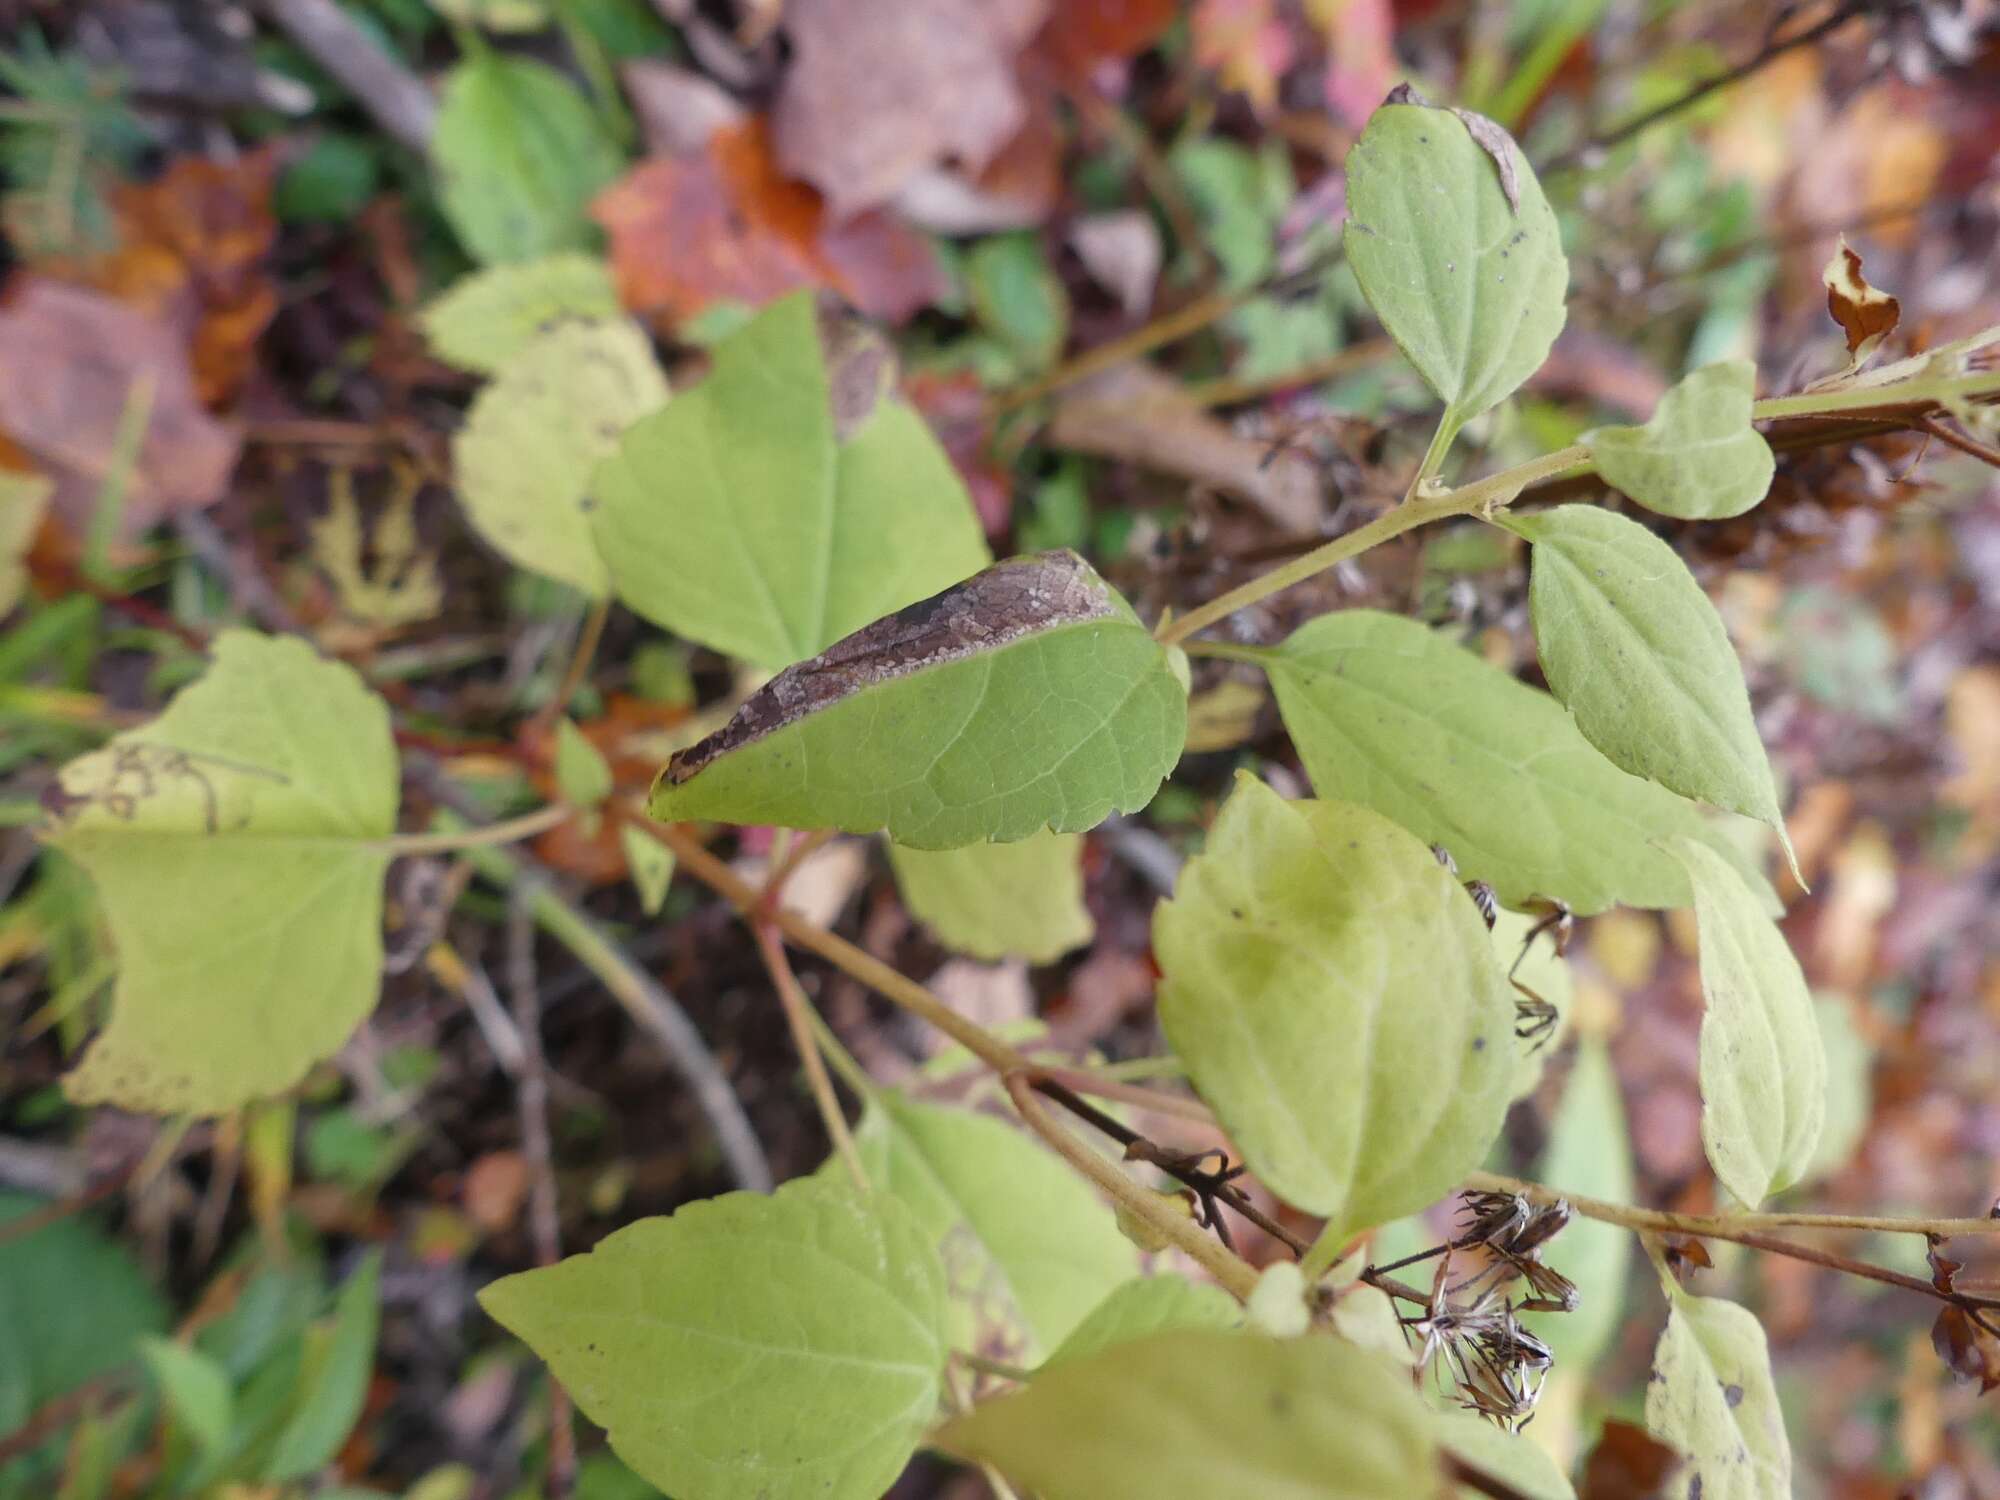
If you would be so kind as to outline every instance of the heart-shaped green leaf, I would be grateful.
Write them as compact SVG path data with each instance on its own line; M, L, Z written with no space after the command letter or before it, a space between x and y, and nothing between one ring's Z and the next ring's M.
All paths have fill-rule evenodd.
M1094 925L1083 899L1083 835L1043 832L1013 843L971 845L946 851L922 851L891 842L888 855L906 906L949 948L989 961L1016 956L1042 964L1092 940Z
M886 828L897 841L921 850L1022 839L1046 826L1060 832L1084 831L1115 811L1132 811L1149 801L1178 758L1185 736L1187 696L1170 660L1123 601L1074 553L1056 552L1002 562L953 588L868 626L817 657L784 671L749 699L725 728L672 758L653 787L651 813L662 820L701 819L868 832Z
M621 1228L584 1255L496 1281L479 1294L482 1306L547 1362L584 1414L607 1429L613 1449L635 1472L672 1495L726 1500L876 1500L899 1475L939 1403L946 1352L944 1275L929 1235L896 1199L810 1179L788 1184L771 1196L735 1192Z
M1171 1272L1132 1279L1115 1288L1073 1330L1042 1368L1092 1355L1110 1347L1163 1331L1179 1329L1230 1329L1242 1323L1244 1309L1227 1293L1213 1284L1194 1282Z
M334 1053L375 1002L380 980L382 879L397 807L398 773L386 708L349 667L321 659L302 641L230 630L217 637L208 674L178 694L158 718L62 768L49 840L90 872L102 899L120 964L111 1020L64 1083L72 1099L155 1113L221 1114L296 1083L311 1064Z
M1489 881L1503 902L1520 905L1537 896L1562 900L1581 915L1616 905L1685 907L1691 898L1684 870L1657 842L1675 836L1711 838L1697 810L1673 793L1620 771L1592 747L1560 704L1412 619L1350 609L1311 620L1275 650L1257 653L1275 688L1282 716L1320 797L1364 804L1451 853L1465 878Z
M1747 1208L1803 1179L1812 1165L1825 1113L1826 1059L1813 1003L1796 957L1737 874L1712 849L1678 840L1672 848L1687 867L1694 890L1705 1013L1700 1036L1701 1132L1706 1152L1720 1182Z
M1346 253L1365 296L1400 349L1447 407L1435 453L1440 453L1463 423L1503 400L1542 364L1563 324L1568 271L1556 220L1525 157L1500 127L1476 115L1414 103L1389 103L1375 111L1347 159Z
M597 462L615 449L626 427L668 401L668 387L645 336L629 321L562 322L531 339L479 394L453 444L454 475L468 517L488 542L516 565L564 582L595 598L606 593L610 581L586 510L589 484Z
M562 320L605 322L618 318L622 311L607 266L595 256L570 251L538 260L497 265L460 279L421 312L420 324L437 357L462 369L492 375L536 337Z
M1158 1500L1165 1496L1255 1497L1259 1500L1404 1500L1435 1491L1437 1459L1432 1416L1402 1371L1382 1357L1334 1337L1275 1339L1252 1332L1176 1330L1125 1342L1040 1372L1018 1393L983 1402L942 1429L936 1440L946 1451L993 1466L1044 1500Z
M440 207L468 253L482 263L522 261L589 244L595 233L585 214L590 198L620 172L622 157L584 97L560 72L542 62L488 51L458 64L445 81L431 144Z
M870 1183L902 1201L932 1237L945 1266L950 1308L947 1324L952 1345L1016 1363L1032 1363L1061 1344L1099 1301L1138 1271L1138 1252L1119 1230L1113 1213L1078 1175L1021 1131L997 1119L965 1109L925 1105L888 1093L876 1100L855 1134Z
M1504 522L1533 544L1531 606L1540 659L1551 689L1570 711L1585 737L1619 768L1680 793L1766 822L1791 854L1769 764L1757 733L1742 669L1716 608L1671 547L1637 522L1597 506L1575 503Z
M1720 519L1739 515L1758 505L1769 489L1776 463L1767 442L1751 423L1756 368L1749 360L1735 359L1706 366L1689 374L1663 396L1653 416L1642 426L1605 426L1585 432L1582 439L1604 481L1652 511L1687 519Z
M1240 774L1201 855L1186 864L1173 899L1155 910L1154 948L1163 973L1157 1008L1171 1046L1257 1176L1284 1201L1328 1217L1328 1235L1352 1233L1426 1205L1481 1162L1504 1116L1514 1067L1513 1004L1483 921L1470 898L1421 842L1378 814L1352 804L1285 800L1248 774Z
M772 670L799 662L870 622L976 572L990 557L963 485L919 415L881 390L890 372L886 350L863 339L841 343L830 370L808 294L778 301L716 347L709 377L630 429L596 473L594 519L601 551L620 601L667 629Z
M1674 1476L1675 1493L1710 1500L1791 1500L1792 1458L1770 1367L1766 1336L1757 1319L1745 1308L1722 1299L1692 1295L1663 1274L1671 1314L1655 1351L1652 1374L1646 1388L1646 1425L1654 1437L1687 1457L1687 1464Z

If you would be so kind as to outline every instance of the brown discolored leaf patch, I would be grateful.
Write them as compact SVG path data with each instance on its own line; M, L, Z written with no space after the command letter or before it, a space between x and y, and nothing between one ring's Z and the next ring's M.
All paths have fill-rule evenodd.
M1971 1314L1963 1307L1952 1305L1941 1310L1933 1326L1932 1345L1942 1363L1960 1380L1978 1383L1982 1395L2000 1386L2000 1338L1975 1322Z
M224 494L241 447L237 427L210 415L199 401L186 346L169 325L101 293L29 276L0 313L0 428L37 459L57 482L55 509L74 529L85 528L116 452L116 434L129 402L150 396L148 425L137 463L128 478L122 532L133 536L166 515L208 506Z
M761 304L800 287L828 287L840 292L868 315L900 322L944 294L948 285L928 241L880 213L829 227L820 193L779 171L763 121L753 118L715 128L699 151L649 158L597 196L591 213L610 235L610 261L621 299L632 310L673 324L724 301Z
M1864 275L1862 258L1848 246L1843 236L1821 275L1827 291L1828 311L1845 333L1850 370L1857 369L1871 357L1900 321L1900 304L1898 299L1871 286Z
M1089 3L1056 4L1034 44L1035 53L1052 64L1058 76L1068 83L1080 83L1102 64L1125 62L1156 44L1172 24L1178 9L1173 0L1093 0Z
M820 189L836 219L887 203L921 168L948 163L977 173L1021 130L1029 112L1015 75L1015 59L1048 14L1045 0L794 0L785 8L785 31L795 52L773 108L773 128L778 159L785 171Z

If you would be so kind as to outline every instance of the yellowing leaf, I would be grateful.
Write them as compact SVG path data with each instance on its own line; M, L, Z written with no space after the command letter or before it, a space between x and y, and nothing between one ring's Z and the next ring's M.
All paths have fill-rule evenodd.
M1817 1016L1799 964L1775 924L1760 909L1738 875L1711 850L1681 840L1673 848L1688 870L1695 894L1702 986L1707 1009L1700 1033L1701 1134L1708 1158L1722 1184L1747 1208L1801 1180L1811 1168L1824 1119L1827 1067Z
M45 514L54 490L54 483L43 475L0 470L0 618L10 613L19 600L28 576L23 561Z
M1576 1490L1546 1451L1520 1432L1508 1430L1469 1410L1453 1409L1434 1413L1434 1431L1440 1446L1463 1461L1508 1484L1515 1495L1534 1500L1574 1500ZM1458 1487L1459 1495L1471 1498L1484 1492L1462 1482Z
M856 1136L871 1184L900 1200L930 1235L944 1264L949 1306L947 1325L951 1344L1012 1362L1031 1363L1060 1345L1103 1298L1138 1272L1138 1253L1119 1231L1111 1210L1076 1173L1014 1126L968 1109L926 1105L885 1094L866 1115Z
M1364 804L1452 854L1464 878L1488 881L1504 903L1522 904L1538 896L1562 900L1579 914L1593 914L1615 904L1678 908L1691 899L1684 870L1657 842L1675 836L1711 838L1696 809L1677 796L1614 767L1586 740L1559 704L1414 620L1367 610L1344 610L1314 619L1259 659L1271 676L1283 718L1319 795Z
M984 960L1018 957L1042 964L1092 940L1095 926L1083 901L1082 834L1054 834L1044 830L1012 844L974 844L947 851L922 851L891 843L888 855L906 906L948 947Z
M984 1402L943 1428L936 1440L948 1452L993 1466L1045 1500L1159 1500L1165 1496L1253 1497L1257 1500L1404 1500L1433 1492L1437 1483L1432 1417L1402 1371L1379 1356L1336 1338L1273 1339L1251 1332L1178 1329L1118 1344L1038 1373L1021 1392Z
M600 323L619 317L621 310L608 268L595 256L567 251L541 259L494 266L458 280L444 294L423 309L419 322L436 355L447 362L473 372L492 374L561 319Z
M879 390L888 365L859 348L830 371L807 294L778 301L716 347L709 377L628 431L596 472L594 524L620 601L669 630L772 670L799 662L879 617L942 589L982 567L990 557L963 486L919 415Z
M1719 519L1739 515L1758 505L1769 489L1776 463L1766 440L1751 424L1756 368L1750 360L1736 359L1706 366L1689 374L1664 395L1652 417L1642 426L1608 426L1586 431L1581 438L1605 481L1652 511L1687 519Z
M1582 1037L1552 1121L1538 1176L1561 1190L1618 1202L1633 1200L1634 1171L1623 1097L1604 1040L1597 1035ZM1528 1313L1523 1320L1555 1351L1559 1366L1587 1373L1620 1327L1635 1237L1622 1227L1578 1215L1552 1240L1545 1258L1577 1286L1577 1306L1569 1313Z
M1228 1329L1240 1324L1243 1310L1230 1295L1212 1284L1194 1282L1174 1273L1137 1277L1115 1288L1076 1326L1042 1368L1083 1358L1145 1336L1173 1329Z
M1655 1352L1652 1376L1646 1388L1646 1426L1653 1436L1685 1456L1688 1464L1675 1475L1675 1492L1708 1500L1791 1500L1792 1456L1771 1374L1766 1337L1756 1318L1744 1308L1719 1298L1693 1296L1663 1275L1671 1313Z
M1186 696L1167 656L1125 603L1074 553L1051 553L999 563L954 588L865 627L821 655L782 672L749 700L725 728L672 758L653 787L650 812L661 820L707 819L865 832L886 828L900 843L923 850L1022 839L1044 827L1073 833L1148 802L1179 756L1185 732Z
M106 912L120 964L111 1020L64 1083L73 1100L157 1113L221 1114L294 1084L311 1064L332 1054L374 1004L380 979L382 876L390 855L378 842L394 828L399 780L386 709L348 667L320 659L301 641L230 630L216 639L209 673L177 695L161 716L62 768L57 819L47 839L91 873Z
M595 808L609 796L614 785L612 772L603 755L569 718L563 716L556 724L555 772L558 789L564 801L577 808Z
M587 1417L607 1428L613 1449L636 1473L671 1494L726 1500L876 1500L900 1473L938 1405L945 1354L945 1280L929 1236L901 1203L882 1194L862 1198L843 1186L803 1179L767 1196L735 1192L625 1227L583 1255L492 1283L479 1295L482 1306L544 1359Z
M1568 270L1554 216L1524 156L1500 127L1482 117L1415 103L1389 103L1376 110L1347 159L1346 252L1363 292L1390 336L1447 407L1433 455L1440 454L1463 423L1506 398L1541 365L1563 323Z
M528 340L478 396L452 447L456 483L468 517L486 540L516 565L565 582L592 596L603 596L611 581L587 512L592 474L599 459L615 450L626 427L667 402L669 392L646 337L629 321L561 322Z
M639 894L642 909L647 916L657 915L662 909L676 864L674 853L655 836L636 822L621 822L618 829L622 848L628 863L633 883Z
M1758 736L1740 664L1715 607L1671 547L1638 523L1594 505L1572 504L1505 522L1533 544L1531 603L1540 660L1553 692L1571 712L1583 734L1619 768L1677 792L1766 822L1791 854L1768 760Z
M1374 812L1351 804L1284 800L1253 777L1241 774L1200 855L1185 866L1174 898L1156 909L1153 943L1162 971L1159 1016L1173 1049L1257 1176L1284 1201L1328 1217L1328 1236L1343 1236L1424 1206L1478 1165L1499 1130L1513 1074L1513 1007L1487 931L1471 899L1424 845Z

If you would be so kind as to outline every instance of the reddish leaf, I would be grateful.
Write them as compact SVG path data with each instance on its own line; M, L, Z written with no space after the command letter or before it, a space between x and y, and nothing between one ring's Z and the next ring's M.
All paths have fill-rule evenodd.
M986 166L1027 121L1027 106L1015 79L1014 59L1047 14L1047 0L790 0L783 23L795 53L776 100L773 122L778 157L785 171L818 187L836 218L887 203L918 170L949 161L975 173Z
M904 393L923 416L967 487L984 531L990 538L1002 534L1011 523L1011 481L1007 469L990 457L991 425L987 400L976 376L969 372L950 374L918 371L904 381Z
M622 301L636 311L676 323L722 300L759 304L802 286L825 286L839 291L867 315L902 321L945 292L943 273L927 240L881 214L864 215L829 233L819 193L780 174L762 121L751 119L714 130L701 152L649 158L598 196L591 212L610 234L610 258Z
M1243 92L1260 116L1275 108L1279 81L1294 60L1295 46L1292 31L1278 13L1275 0L1199 0L1190 19L1196 65L1217 71L1223 86Z
M1128 60L1156 44L1173 22L1177 8L1173 0L1093 0L1089 3L1057 4L1035 43L1035 51L1050 62L1066 83L1080 83L1101 64Z
M1963 1268L1963 1262L1941 1254L1942 1239L1935 1235L1926 1235L1926 1256L1934 1287L1941 1292L1950 1293L1953 1289L1953 1281L1957 1272Z
M1390 0L1320 0L1308 10L1325 34L1329 50L1323 90L1329 110L1339 122L1359 131L1392 85L1400 69L1392 47L1395 19Z
M1582 1500L1648 1500L1663 1493L1670 1478L1682 1463L1681 1455L1654 1439L1638 1426L1612 1417L1605 1421L1601 1437L1586 1462L1583 1480L1578 1492Z
M169 513L206 507L225 492L242 440L236 427L211 416L197 399L186 347L167 325L103 294L29 276L17 285L17 293L0 314L0 427L57 479L56 510L78 531L85 527L113 456L117 429L136 388L151 383L150 419L135 471L127 477L123 532L129 538Z
M1861 257L1848 246L1842 236L1835 253L1823 270L1822 277L1827 289L1829 313L1844 330L1851 369L1864 363L1898 324L1901 306L1896 298L1871 286L1863 274Z
M1932 1329L1933 1348L1944 1365L1958 1378L1968 1382L1977 1380L1982 1395L2000 1385L2000 1338L1975 1323L1970 1313L1963 1306L1946 1306L1939 1314Z
M197 394L211 408L233 398L249 373L255 345L277 311L277 293L265 265L278 231L270 205L278 158L268 147L226 164L191 156L178 157L154 182L120 185L111 199L119 226L117 250L91 261L38 264L42 273L107 292L189 337Z

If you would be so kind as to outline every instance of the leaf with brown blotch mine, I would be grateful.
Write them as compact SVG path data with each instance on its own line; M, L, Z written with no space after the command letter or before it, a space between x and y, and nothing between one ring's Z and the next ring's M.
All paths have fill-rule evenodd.
M1015 78L1014 58L1035 33L1049 9L1047 0L858 0L794 0L785 8L785 29L794 57L781 83L772 118L777 155L782 168L820 189L836 219L885 204L916 172L947 161L977 173L1020 131L1029 110Z
M209 415L198 399L185 345L167 325L102 294L30 276L0 313L0 429L31 453L56 480L55 512L78 530L86 527L116 450L117 429L136 393L151 385L149 420L137 463L127 479L122 535L134 536L165 515L204 508L223 495L240 450L241 434L235 426Z
M1849 359L1846 374L1862 368L1898 324L1900 313L1899 299L1871 286L1864 275L1862 258L1848 246L1843 236L1821 275L1827 290L1829 313L1844 331Z
M884 215L872 213L829 227L823 202L815 189L783 176L773 157L764 121L754 118L716 128L698 152L650 157L598 195L590 211L610 236L609 256L621 300L631 310L672 324L722 302L762 304L801 287L833 287L869 315L899 322L944 294L948 285L931 246L923 237Z

